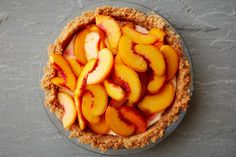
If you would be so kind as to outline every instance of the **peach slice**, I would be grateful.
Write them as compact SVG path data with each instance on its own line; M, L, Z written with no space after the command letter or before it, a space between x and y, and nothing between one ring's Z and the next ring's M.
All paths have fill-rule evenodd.
M122 27L122 33L134 42L138 44L152 44L156 42L158 38L155 35L151 34L144 34L139 32L134 29L131 28L127 26L123 26L125 27Z
M100 40L100 36L98 32L91 32L87 34L85 40L84 48L86 56L87 61L88 61L94 58L97 58L99 50L99 45L101 38Z
M80 74L77 80L75 91L75 97L78 97L76 98L80 97L83 90L83 88L86 84L86 81L89 73L95 68L96 64L96 59L93 59L91 60L85 65Z
M153 94L158 92L164 84L165 82L165 75L160 76L158 75L154 75L153 78L148 84L147 88L150 93Z
M148 76L146 72L142 73L138 73L138 74L141 84L142 89L140 98L143 98L146 92L148 83Z
M138 74L132 69L125 65L120 64L116 64L118 65L115 65L114 75L115 79L125 90L127 95L127 99L128 99L130 105L133 104L138 101L141 95L141 91L142 89Z
M165 31L161 30L163 29L156 28L152 28L149 32L149 34L155 35L158 39L158 41L159 41L163 42L166 35Z
M117 53L117 49L121 35L121 31L119 25L112 17L103 15L100 15L96 16L96 25L105 32L106 32L107 38L107 44L108 48L112 51L113 54L115 54Z
M91 113L91 108L92 108L94 104L93 103L93 99L92 95L88 92L87 92L83 95L82 104L82 112L85 118L86 119L87 119L89 123L98 123L100 121L100 117L98 116L93 116Z
M119 109L120 114L122 117L123 118L130 123L135 125L135 133L138 134L145 132L147 128L147 123L145 118L143 114L136 109L132 107L126 106L124 106Z
M67 58L67 60L69 63L71 67L73 72L74 72L75 76L78 77L83 68L82 62L81 64L77 59L73 58Z
M120 101L124 98L125 94L124 90L118 85L109 80L105 80L104 83L104 85L108 95L109 96L115 100Z
M135 130L135 126L133 124L129 124L122 120L120 117L118 110L117 110L114 108L110 106L109 106L106 111L105 115L105 119L107 124L111 129L113 131L119 135L122 136L129 136L133 134Z
M126 36L122 36L119 43L119 54L123 62L130 67L135 70L139 72L145 72L147 69L147 64L145 60L140 56L134 53L134 51L132 49L133 45L131 40Z
M62 121L64 128L69 129L70 129L70 128L74 123L76 119L76 114L77 114L76 110L76 106L75 105L72 97L68 94L63 92L59 92L58 95L58 100L60 104L64 107L64 114L62 118Z
M168 83L157 93L153 95L146 95L142 101L138 104L138 107L144 112L149 113L153 113L162 111L168 107L172 102L173 101L175 92L174 91L174 87L172 83Z
M94 70L90 73L88 75L87 80L87 84L94 84L102 82L109 74L111 72L113 65L113 56L110 50L106 48L105 48L100 51L99 52L97 61L97 65Z
M80 31L77 35L75 39L74 46L74 54L75 56L82 64L86 64L87 62L85 52L84 46L85 44L85 39L88 33L90 33L90 29L88 28L83 29L81 32Z
M74 96L74 100L76 105L77 113L77 117L79 126L81 130L84 130L86 127L86 121L82 113L82 107L80 106L82 106L81 102L82 104L80 97L78 97L75 93Z
M68 89L67 85L66 87L65 80L63 78L59 77L55 77L51 79L51 83L52 83L57 86L63 88L67 88Z
M68 87L72 90L76 89L75 88L76 82L76 78L69 64L64 58L61 54L58 54L52 53L50 57L50 60L53 65L58 72L64 80L67 87Z
M106 123L104 116L102 116L99 122L100 123L93 124L89 124L90 129L94 132L98 134L103 134L101 135L106 134L108 133L110 129L108 125Z
M118 52L115 58L115 64L124 64L124 63L121 58L119 54Z
M149 65L151 69L152 69L155 74L159 75L163 75L165 73L166 67L164 58L162 54L155 46L150 45L138 44L140 45L135 45L135 47L134 48L136 53L142 56L147 60L148 60Z
M94 116L98 116L102 115L105 111L108 103L108 96L105 89L103 85L99 84L96 84L92 85L88 85L86 86L86 90L90 92L92 95L93 101L92 101L93 103L89 110L90 110L90 114L92 114Z
M148 34L148 30L145 28L139 25L135 25L135 29L136 31L141 33L144 34Z
M162 53L165 59L167 67L167 71L166 74L167 80L170 80L175 76L178 69L179 60L178 59L178 55L176 51L170 46L169 45L166 45L162 46L160 50Z
M74 96L74 92L67 88L59 88L59 92L63 92L68 94L72 96L73 98Z
M74 52L73 47L75 39L75 36L74 36L68 45L63 52L63 55L65 58L70 57L74 57Z

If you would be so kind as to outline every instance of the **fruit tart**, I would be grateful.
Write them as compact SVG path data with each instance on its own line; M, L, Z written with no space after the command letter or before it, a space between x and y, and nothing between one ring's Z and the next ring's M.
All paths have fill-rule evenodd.
M78 138L79 142L89 144L93 147L105 151L109 149L138 149L156 141L163 136L167 127L177 120L181 111L186 111L188 106L191 94L189 89L191 80L190 71L191 67L187 59L184 55L179 37L167 23L163 18L155 14L148 15L131 8L105 6L96 8L94 11L88 11L70 21L62 31L54 43L50 44L48 48L48 54L49 58L47 64L44 69L44 74L41 81L41 85L45 93L45 105L55 114L66 130L70 130L70 138Z

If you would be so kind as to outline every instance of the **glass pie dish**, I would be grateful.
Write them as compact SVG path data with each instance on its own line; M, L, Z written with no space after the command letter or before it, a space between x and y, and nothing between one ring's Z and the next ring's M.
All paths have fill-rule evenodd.
M57 128L58 132L59 133L71 142L80 147L86 150L97 153L111 155L124 155L136 153L146 150L154 146L160 142L166 137L174 131L180 123L185 115L186 111L181 111L179 114L178 119L170 124L165 130L164 135L155 142L145 146L145 147L137 149L120 149L116 150L110 149L109 150L105 152L101 152L101 151L97 149L91 148L91 146L87 144L83 144L79 142L76 138L69 138L70 132L64 129L63 125L62 124L54 114L54 113L50 112L48 108L43 105L47 114L53 125ZM74 12L71 16L61 23L59 26L50 38L47 44L47 46L55 41L59 35L61 31L69 21L80 15L84 12L90 10L94 10L98 7L105 6L124 7L133 8L142 12L146 14L152 13L153 14L158 14L146 7L139 4L127 2L117 2L113 1L111 2L102 2L90 5L83 8L79 8L78 11ZM168 24L180 37L179 39L183 50L184 55L188 61L190 65L190 74L191 80L189 88L189 92L191 96L192 95L193 89L193 68L191 60L191 57L186 45L183 39L180 35L169 22L165 19ZM42 77L44 73L43 68L47 63L48 57L47 48L46 48L42 55L39 68L39 77L40 81ZM40 94L42 101L43 103L44 101L44 92L40 87Z

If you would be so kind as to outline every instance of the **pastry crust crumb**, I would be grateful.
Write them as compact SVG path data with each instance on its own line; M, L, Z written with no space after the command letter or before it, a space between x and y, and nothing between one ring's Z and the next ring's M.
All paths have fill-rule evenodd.
M49 45L48 52L49 56L52 53L57 53L61 54L75 33L82 29L87 25L95 22L95 16L99 14L107 15L111 16L117 20L126 21L130 21L147 29L150 29L155 27L159 28L164 29L167 34L167 43L173 47L178 53L180 58L177 79L176 93L175 98L172 104L163 114L159 121L158 121L145 132L141 134L136 135L129 137L124 137L108 135L99 135L94 133L88 129L81 131L77 123L73 125L70 131L70 138L78 138L79 142L89 144L94 148L98 148L102 151L106 151L109 149L121 149L119 148L133 149L145 147L147 145L152 142L155 142L164 135L165 129L178 118L180 111L186 112L189 102L191 94L190 93L189 88L191 80L190 73L190 65L183 53L179 37L175 32L164 19L155 13L145 14L141 12L131 8L121 8L108 6L98 7L95 11L88 11L84 13L80 16L70 21L62 31L56 40L53 44ZM45 106L49 108L51 112L54 112L57 117L61 120L64 112L62 106L58 102L57 98L58 88L49 81L57 74L49 60L44 69L44 75L41 81L41 85L45 93L45 100L44 102Z

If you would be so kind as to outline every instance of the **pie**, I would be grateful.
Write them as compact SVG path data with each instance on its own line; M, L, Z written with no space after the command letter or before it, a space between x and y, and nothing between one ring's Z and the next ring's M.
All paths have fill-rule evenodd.
M79 142L89 144L93 147L105 151L109 149L138 149L156 141L163 136L167 127L177 120L181 111L185 112L187 110L190 98L190 84L191 80L190 71L190 65L187 59L184 55L179 36L175 32L164 19L156 14L146 14L131 8L124 8L118 7L104 6L96 8L94 11L88 11L70 21L62 31L54 43L50 44L48 48L49 59L44 69L44 75L41 81L41 85L45 93L45 106L49 108L63 124L64 128L70 131L70 138L78 138Z

